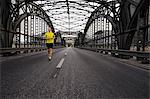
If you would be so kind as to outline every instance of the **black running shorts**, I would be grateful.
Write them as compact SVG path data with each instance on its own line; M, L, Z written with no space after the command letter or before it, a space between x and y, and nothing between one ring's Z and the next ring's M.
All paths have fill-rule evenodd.
M53 48L53 43L46 43L47 48L50 49L48 48Z

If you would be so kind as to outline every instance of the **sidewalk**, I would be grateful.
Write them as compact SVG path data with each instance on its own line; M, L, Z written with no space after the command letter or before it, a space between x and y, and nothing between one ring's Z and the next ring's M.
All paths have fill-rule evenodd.
M150 64L143 64L139 61L137 61L137 60L132 58L130 59L123 59L111 56L110 54L100 54L106 57L108 57L112 59L112 58L122 63L123 63L134 66L135 67L143 69L147 71L150 71Z
M0 56L0 62L2 62L6 60L17 59L22 57L35 55L38 54L45 52L47 51L45 50L46 51L41 51L28 53L23 53L10 56L8 56L4 57Z
M150 70L150 64L142 64L141 62L134 59L119 59L121 62L126 63L130 65L132 65L146 70Z

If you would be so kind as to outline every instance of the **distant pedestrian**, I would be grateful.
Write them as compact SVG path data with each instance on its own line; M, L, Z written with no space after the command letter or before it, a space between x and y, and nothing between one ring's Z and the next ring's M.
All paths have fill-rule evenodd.
M46 44L48 51L48 59L51 60L52 58L53 48L55 35L54 34L52 31L51 27L49 27L48 30L49 31L45 33Z

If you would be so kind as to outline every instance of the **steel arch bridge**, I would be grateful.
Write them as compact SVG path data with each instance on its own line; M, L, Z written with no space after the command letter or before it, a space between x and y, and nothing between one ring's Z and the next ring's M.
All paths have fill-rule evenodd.
M100 99L114 98L118 99L123 98L129 98L150 99L150 93L149 95L150 88L149 84L150 72L150 0L0 0L0 82L1 86L0 93L0 99L44 99L42 98L51 99L74 99L78 98L85 99ZM54 44L46 44L45 32L47 32L50 26L55 34Z
M75 29L78 27L83 27L85 24L84 31L77 31L78 35L79 35L75 42L77 46L87 46L100 48L107 49L116 49L131 50L135 48L139 51L141 50L144 51L149 47L149 40L150 36L149 31L149 0L137 0L139 1L131 0L94 0L89 1L83 0L83 2L71 1L66 0L62 1L46 1L43 3L37 3L36 4L37 0L7 0L5 1L1 1L1 15L2 15L1 20L1 43L0 45L2 49L7 47L12 48L14 43L16 48L21 48L21 41L23 38L24 47L31 47L31 45L41 45L43 41L40 35L45 32L47 27L50 26L54 29L58 26L68 29ZM67 14L69 15L73 14L84 17L81 19L77 17L75 21L69 22L64 21L66 17L59 18L62 14ZM67 27L63 24L69 24L67 23L75 25L72 27ZM66 11L57 11L57 9L66 9ZM48 6L48 9L44 9L43 6ZM76 11L71 11L71 9L78 10ZM54 21L60 21L60 24ZM12 1L16 1L13 4ZM53 13L49 11L55 11ZM90 16L86 15L90 13ZM89 2L94 4L87 3ZM88 8L93 10L86 9ZM51 13L51 15L48 14ZM72 18L74 17L69 17Z

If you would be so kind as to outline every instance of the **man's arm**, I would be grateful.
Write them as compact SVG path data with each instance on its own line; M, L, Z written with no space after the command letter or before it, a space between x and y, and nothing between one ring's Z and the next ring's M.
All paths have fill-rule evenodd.
M47 37L46 32L43 37L44 40L48 40L45 38Z

